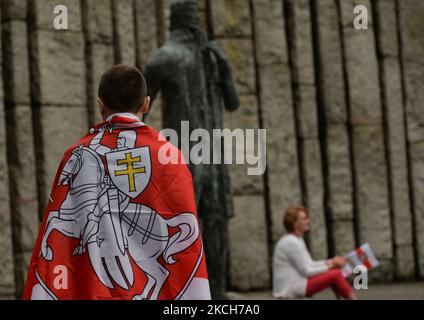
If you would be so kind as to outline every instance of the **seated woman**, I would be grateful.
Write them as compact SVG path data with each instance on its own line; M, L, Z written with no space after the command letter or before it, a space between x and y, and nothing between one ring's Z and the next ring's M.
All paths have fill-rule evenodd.
M279 240L275 249L273 261L273 295L277 298L284 298L309 297L327 288L332 288L338 298L341 297L347 299L356 299L349 284L343 276L340 270L346 263L344 257L336 257L332 259L320 261L313 261L303 239L304 234L310 230L310 222L307 209L302 207L295 207L287 210L283 220L283 224L288 233Z

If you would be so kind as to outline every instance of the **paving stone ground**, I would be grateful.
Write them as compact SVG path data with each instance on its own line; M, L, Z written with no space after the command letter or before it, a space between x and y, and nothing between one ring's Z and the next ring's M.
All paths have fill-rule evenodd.
M414 282L412 283L379 284L370 284L367 290L354 290L360 300L424 300L424 282ZM259 291L257 292L245 292L247 293L233 292L229 293L230 298L236 300L274 300L271 291ZM331 290L325 290L312 298L316 300L330 300L335 299L335 297Z

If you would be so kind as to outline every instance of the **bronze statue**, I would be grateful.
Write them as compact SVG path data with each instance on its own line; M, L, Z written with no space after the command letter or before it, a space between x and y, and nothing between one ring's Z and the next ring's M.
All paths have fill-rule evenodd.
M159 91L162 91L164 128L173 129L179 133L181 128L181 121L189 121L191 129L201 128L208 129L212 138L212 129L220 129L223 125L221 103L223 99L226 110L233 111L239 107L239 98L235 83L230 69L229 62L222 49L216 41L209 41L204 33L200 31L198 5L196 0L173 0L171 6L171 33L170 38L162 47L157 50L148 62L145 69L145 73L149 89L149 95L154 99ZM207 164L195 165L189 164L193 177L199 217L203 226L203 237L212 296L215 299L226 299L227 258L228 254L228 221L233 215L233 209L229 175L226 166L222 164Z

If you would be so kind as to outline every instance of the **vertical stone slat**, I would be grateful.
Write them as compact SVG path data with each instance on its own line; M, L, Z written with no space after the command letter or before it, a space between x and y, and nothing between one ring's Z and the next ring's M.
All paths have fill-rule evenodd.
M382 88L382 97L385 122L385 133L389 173L388 172L389 181L393 239L395 275L397 279L410 279L414 277L415 269L415 264L413 251L411 211L409 195L407 152L405 136L405 118L403 105L402 86L398 40L396 9L396 4L394 0L378 0L373 2L373 7L375 20L378 51L378 60L380 64L380 80Z
M323 259L327 257L326 231L324 211L324 190L320 149L314 73L314 64L312 42L309 0L290 0L285 2L287 10L286 14L289 36L289 45L291 60L291 70L293 86L295 111L297 115L298 139L301 168L303 202L309 209L312 228L309 234L309 245L312 255L317 259Z
M397 1L398 5L399 19L399 30L401 38L401 49L402 67L405 95L405 104L407 124L407 134L410 162L410 179L412 191L412 210L414 214L413 220L414 224L415 251L418 265L418 273L422 279L424 276L424 200L423 196L424 184L424 92L421 87L424 81L424 66L423 62L424 50L424 39L422 35L424 28L424 5L422 1L412 0L407 1Z
M137 67L143 69L149 58L157 47L160 40L158 34L158 24L156 20L157 17L156 12L156 5L155 0L135 0L134 6L135 13L137 18L135 22L136 27L137 61ZM155 103L153 107L150 110L148 115L145 119L146 123L158 130L162 129L163 125L162 116L162 110L161 103ZM158 102L161 100L159 97Z
M255 33L256 57L260 92L258 92L261 108L262 126L268 130L267 156L268 160L267 166L269 198L272 224L270 229L273 245L283 233L282 216L286 208L301 203L301 192L298 159L296 143L296 133L288 55L284 26L282 1L260 0L253 0Z
M137 50L138 54L137 59L138 62L137 67L142 68L158 46L159 40L157 36L156 9L155 0L135 0L134 4L135 10L136 19L135 23L137 32L136 33L136 43L138 48Z
M207 11L209 10L208 6L209 6L207 2L209 0L199 0L198 3L199 8L200 26L202 31L206 33L208 33L208 13Z
M350 110L350 121L352 130L354 163L356 208L359 221L358 226L360 231L358 239L360 243L369 242L381 262L381 266L371 275L380 279L390 279L392 275L392 269L391 260L393 256L391 241L392 240L388 193L387 165L385 155L383 122L378 73L378 65L376 53L373 22L370 14L369 29L364 31L354 29L353 20L355 16L353 12L356 5L362 4L371 9L370 1L347 0L338 2L341 19L342 38L346 75L346 81L348 88L348 103Z
M114 32L115 58L115 64L125 64L135 66L136 62L136 55L134 14L133 10L134 10L133 0L112 0L112 8Z
M95 0L82 0L81 4L83 19L83 27L85 43L86 84L87 100L87 108L89 116L89 125L92 126L102 120L98 107L97 100L97 91L101 76L105 71L114 65L113 30L111 0L105 0L101 1Z
M6 270L14 266L15 274L16 293L18 298L22 292L29 260L38 231L39 217L37 213L38 209L36 175L36 163L33 140L33 133L29 78L27 24L25 20L27 16L27 7L25 2L9 1L2 1L2 9L3 75L4 97L6 110L7 150L7 159L9 167L9 182L11 217L13 241L14 264L6 268Z
M6 122L4 98L3 85L3 78L0 76L0 264L2 267L0 270L0 299L4 299L13 298L15 294L14 261L13 256L12 233L11 215L9 193L9 168L7 160L7 149ZM2 49L0 49L0 75L3 75L3 68ZM3 40L3 21L0 27L0 39ZM0 7L0 17L3 12L4 7ZM0 48L2 48L2 41L0 41Z
M170 15L171 13L170 8L171 4L171 0L155 0L156 29L157 33L158 46L162 46L169 37L170 33Z
M270 279L269 257L263 185L262 176L247 176L247 165L230 165L229 168L234 199L234 215L229 224L230 283L232 289L240 290L259 289L268 288ZM235 0L214 0L207 3L207 19L209 23L209 31L223 47L230 60L231 66L237 83L241 101L240 109L232 113L224 112L224 127L232 130L237 128L246 129L257 129L259 124L258 117L258 105L256 95L256 85L254 51L254 44L252 40L252 24L250 8L245 1ZM252 153L255 151L248 148L245 153Z
M41 208L45 208L56 172L64 151L81 138L88 130L87 100L84 43L80 2L69 0L61 1L69 9L69 30L59 31L54 29L53 24L54 15L53 10L57 2L52 0L29 0L30 7L29 14L30 24L29 28L30 40L29 51L31 55L30 60L31 78L35 133L35 146L37 157L38 185Z
M316 82L318 93L319 121L321 136L321 143L323 158L323 166L325 189L325 206L327 230L328 247L330 255L347 253L355 246L354 233L353 198L351 166L351 162L349 150L348 120L343 77L343 69L341 41L339 32L337 7L334 0L322 0L318 1L310 0L314 34L315 67L318 71L316 75Z

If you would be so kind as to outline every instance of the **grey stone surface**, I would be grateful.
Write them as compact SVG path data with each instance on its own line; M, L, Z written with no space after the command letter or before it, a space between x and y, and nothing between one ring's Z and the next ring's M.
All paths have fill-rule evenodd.
M416 229L417 249L419 261L419 268L422 276L424 273L424 200L422 195L424 188L423 177L424 141L424 92L422 89L422 85L424 78L424 66L422 62L422 58L424 54L424 39L421 34L424 27L424 6L422 1L413 0L407 2L399 0L400 29L401 33L404 71L404 78L406 101L406 111L408 136L410 147L412 178L414 201L414 208Z
M18 272L22 275L23 281L21 285L24 285L25 281L27 277L30 260L31 260L32 252L27 252L25 253L15 254L14 260L16 272ZM22 292L19 292L24 289L22 288L17 287L17 290L19 290L15 296L16 298L21 299L22 295Z
M305 183L303 193L303 198L310 211L310 216L313 227L310 236L310 242L311 252L313 256L322 257L327 257L326 229L324 217L324 186L322 168L317 112L314 62L309 1L305 0L298 1L289 1L291 32L291 52L293 73L293 80L296 88L295 107L297 108L298 128L298 137L302 142L301 158L303 174Z
M423 190L424 168L424 143L423 142L419 143L414 143L410 148L412 165L413 179L413 185L415 204L415 222L418 257L419 270L423 276L424 272L424 205L422 198Z
M91 108L93 117L93 124L98 123L102 121L100 112L99 112L97 100L98 94L98 86L101 79L102 74L112 66L113 66L113 47L107 44L102 44L92 43L92 57L90 58L91 62L92 81L92 99L89 106Z
M152 55L155 49L157 49L159 41L158 34L158 26L156 22L156 9L155 0L136 0L135 4L136 22L136 37L137 53L138 55L137 60L140 68L144 68L144 66L147 62L148 58ZM163 125L163 117L161 104L158 104L149 111L149 115L145 119L146 123L152 126L158 130L162 129ZM157 98L158 102L162 102L160 97Z
M136 41L138 48L138 58L141 66L145 65L148 59L152 54L158 45L158 41L157 36L158 33L156 21L155 0L135 0L136 28L136 34L137 36Z
M356 186L357 213L359 217L360 230L359 239L361 243L370 242L377 256L381 259L391 259L393 255L391 243L391 237L388 189L387 165L385 157L382 106L380 95L378 60L376 54L374 29L371 24L366 32L357 31L351 24L350 17L354 7L355 1L341 1L341 13L343 28L345 62L350 101L350 121L353 126L353 145Z
M335 240L334 243L334 251L335 255L341 255L343 256L355 249L353 222L352 220L344 220L338 219L333 222L333 235Z
M321 88L320 97L324 114L325 128L324 133L325 137L325 150L323 150L326 159L324 163L328 173L326 177L327 191L327 211L333 222L330 226L332 232L334 251L339 254L344 254L354 246L353 209L352 171L349 147L350 142L348 134L348 112L346 102L346 90L344 84L344 78L341 36L339 30L339 16L335 1L316 1L315 7L317 18L317 46L318 46Z
M373 21L371 2L370 0L336 0L339 1L339 2L341 10L341 16L342 20L341 21L344 27L353 27L354 20L357 16L354 12L354 8L359 5L365 6L368 10L368 23L369 27L372 27Z
M12 260L14 255L32 251L38 231L38 210L35 160L33 138L32 114L30 106L29 69L28 47L26 23L19 14L26 10L26 5L5 1L3 6L8 7L7 18L2 21L8 21L3 24L3 56L2 75L6 82L1 83L4 90L4 102L7 107L4 114L6 118L5 124L7 128L7 157L8 163L5 167L9 176L9 188L5 190L10 196L9 202L5 199L3 210L11 215L4 218L10 225L10 230L4 230L4 236L8 238L1 241L5 246L9 245L9 252L2 252L1 256L6 260L3 272L7 275L9 283L9 292L5 287L0 289L10 293L14 282L16 290L20 291L24 281L24 271L13 264ZM13 240L13 250L11 245Z
M378 75L378 62L376 56L375 42L373 33L371 29L366 32L362 32L349 27L344 29L345 52L346 58L345 64L347 71L350 101L351 118L350 120L353 125L367 125L371 124L382 123L382 113Z
M70 32L60 32L44 29L42 24L38 23L36 27L30 30L32 47L31 58L34 75L34 100L41 106L37 111L37 137L36 141L39 145L34 147L43 149L36 155L39 157L38 180L40 191L45 194L39 194L40 208L44 208L47 202L54 176L64 151L81 137L88 127L86 67L84 44L84 36L82 28L77 28ZM52 1L40 1L36 6L33 13L37 21L47 21L51 16L50 10L46 10L46 5L51 6ZM74 16L78 15L78 20L82 22L81 11L75 8L73 12ZM79 3L71 2L69 5L68 10L76 6L80 8Z
M14 292L14 281L13 258L12 236L11 231L11 214L9 204L8 170L6 159L6 137L4 127L5 121L3 105L0 110L0 120L2 125L0 131L0 155L1 153L0 162L0 264L3 266L0 271L0 293L13 294Z
M246 95L240 97L240 110L236 113L224 112L224 128L227 128L231 130L240 129L253 129L257 130L259 128L257 98L253 95ZM263 194L263 176L251 176L247 175L248 164L233 164L228 166L230 174L232 190L235 195L243 195L254 194L258 195ZM225 151L231 153L234 159L236 157L235 148L230 146ZM250 150L245 149L246 154L258 155L257 150ZM255 141L257 141L257 131L255 131Z
M255 34L257 63L261 66L267 66L283 64L288 64L288 57L285 28L285 24L283 18L283 9L282 2L265 0L257 0L253 1Z
M380 35L378 41L379 48L384 56L393 57L398 57L399 52L398 43L398 35L396 9L396 0L377 0L375 9L378 15L379 22L378 25Z
M2 267L0 270L0 295L13 296L15 289L15 284L13 264L12 230L9 191L9 176L7 158L7 147L6 124L5 112L3 100L4 99L3 90L3 79L0 78L0 157L0 264ZM0 64L0 74L4 73L3 72L2 64ZM0 53L0 62L3 62L2 57Z
M396 261L394 266L395 274L395 280L404 279L414 279L415 273L415 266L414 255L411 244L410 243L403 245L396 245L395 248ZM411 229L405 230L406 235L411 235Z
M326 228L323 204L324 198L324 188L321 169L321 159L319 143L318 139L306 139L303 143L303 151L304 171L306 186L306 199L311 221L312 227L310 234L310 242L311 252L314 257L327 257L327 232Z
M315 140L319 141L318 114L316 99L316 90L315 86L307 85L303 85L296 82L296 86L298 86L297 98L297 112L299 116L299 135L303 138L315 139Z
M117 46L118 55L114 57L116 58L116 63L122 63L134 66L136 62L135 32L134 31L134 13L133 0L112 0L113 7L113 11L115 22L115 26L116 30L114 31L117 38L115 40L115 46Z
M4 34L6 34L10 41L7 46L4 46L4 53L8 63L7 67L13 75L9 79L5 87L8 91L6 98L17 104L23 104L30 105L30 96L29 92L30 88L29 83L29 66L27 46L28 47L26 25L24 21L16 20L11 20L2 26Z
M60 106L58 107L52 106L41 108L41 133L43 137L43 141L45 158L43 162L45 174L44 181L46 188L45 199L48 199L54 178L65 151L72 145L82 138L88 131L87 124L87 113L84 106ZM72 121L66 121L66 119L72 119Z
M11 140L8 145L8 156L10 199L11 219L13 222L12 226L13 238L13 251L15 263L7 267L12 267L14 272L16 291L18 295L22 292L26 270L23 265L16 263L16 256L26 253L31 253L38 233L39 222L38 211L38 197L36 181L36 172L33 135L33 125L31 119L32 113L29 106L19 106L15 105L7 111L7 125Z
M378 258L383 259L388 259L392 258L392 254L390 220L388 202L388 183L386 175L386 166L383 147L383 135L381 125L354 128L353 137L354 143L355 167L357 186L357 194L356 192L360 225L360 238L361 243L370 242Z
M15 236L19 244L18 252L28 252L32 251L38 232L39 223L38 214L38 209L35 160L33 134L33 125L31 119L31 108L28 106L15 106L9 119L14 118L13 123L7 123L12 126L15 137L15 141L13 147L14 150L10 150L11 154L9 164L10 176L13 181L12 187L11 200L14 204L14 210L13 214L20 218L20 226L15 225L14 229Z
M268 286L269 280L269 269L267 238L267 227L265 221L265 209L263 183L263 176L247 176L247 165L240 165L234 164L228 167L230 173L232 190L234 194L234 217L230 222L229 228L230 240L230 278L231 286L237 288L264 288ZM224 127L231 130L239 128L244 129L259 129L259 108L256 93L256 85L253 42L251 36L251 29L250 8L241 1L212 1L211 6L211 20L214 32L229 58L240 95L240 111L236 113L224 112ZM253 256L251 251L252 245L256 250ZM240 245L247 240L249 245ZM255 151L248 149L247 154ZM231 151L234 157L235 153Z
M25 1L15 0L7 0L2 2L2 10L1 14L2 20L3 23L7 22L10 20L24 20L26 19L27 9L27 4Z
M171 6L172 0L161 0L162 4L163 16L163 29L164 27L163 33L164 39L168 38L170 34L170 24L171 10ZM161 43L157 44L159 45L163 44Z
M30 0L30 3L33 4L34 8L36 12L40 13L37 18L36 28L51 31L55 31L53 22L56 17L54 13L54 8L58 5L63 5L67 7L68 11L68 16L69 30L67 31L60 30L58 33L62 34L62 35L69 31L72 32L81 32L82 30L81 9L79 1L71 0L63 0L59 1L55 0Z
M44 105L85 105L86 100L85 81L85 70L84 41L82 33L77 33L73 32L65 33L54 32L39 30L34 30L31 35L36 37L36 44L38 47L38 56L37 56L39 72L38 85L40 89L40 95L34 97L38 102Z
M214 27L214 33L217 38L224 38L243 37L251 35L251 20L249 6L247 5L245 0L213 0L211 7L211 15Z
M329 166L328 185L329 183L329 192L328 207L334 220L342 219L340 220L353 219L353 201L351 167L349 152L349 141L347 129L345 124L335 124L327 126L327 154Z
M83 0L84 4L87 11L83 13L87 16L87 25L83 26L87 31L87 35L90 42L106 44L113 45L113 34L112 11L112 7L111 0L104 0L100 1L96 0Z
M102 1L90 0L85 0L84 32L86 51L85 61L87 66L87 100L87 107L89 114L89 120L92 126L102 120L98 107L97 98L98 87L102 74L114 64L113 29L111 0Z
M400 69L398 60L388 58L384 60L385 80L385 88L387 103L387 124L390 155L392 196L395 224L394 222L396 232L394 241L398 244L412 244L410 229L411 231L411 210L409 200L409 189L407 173L408 168L407 157L407 151L405 137L404 117L402 105Z
M304 0L292 0L287 2L291 8L290 17L293 31L291 35L288 35L292 38L293 44L293 49L295 53L293 56L293 63L296 69L294 81L303 85L315 85L314 69L314 63L311 20L310 9L310 1Z
M232 69L237 83L240 95L254 94L256 90L255 83L255 71L253 51L252 43L251 39L237 38L229 38L227 39L220 39L219 42L222 46L224 50L227 54L230 60Z
M262 289L267 287L269 282L269 269L268 252L266 236L266 226L264 214L264 201L262 196L234 196L235 217L229 223L230 258L232 262L230 270L231 286L238 290Z
M298 160L292 100L288 71L284 65L277 65L261 67L259 71L262 89L260 93L261 99L261 106L264 126L269 134L267 141L267 153L268 163L267 168L269 176L268 183L273 221L272 229L273 239L276 240L275 236L281 231L282 226L276 222L281 220L281 216L286 209L301 202L300 178L298 170Z
M382 86L386 116L386 138L389 152L388 159L390 166L390 185L392 210L394 231L393 237L395 260L396 267L395 271L398 278L411 278L414 274L414 262L412 240L412 219L409 194L407 152L406 141L405 120L402 91L402 77L400 68L396 14L396 5L394 0L384 1L379 0L377 4L379 34L378 39L379 49L384 59L380 63L382 75L383 87Z
M301 203L301 194L299 177L294 114L293 109L293 99L291 89L291 83L285 39L282 2L260 0L253 3L254 12L255 36L257 52L258 74L261 91L259 92L263 124L268 131L268 147L267 151L268 165L268 184L272 219L271 234L274 243L282 232L281 218L286 208ZM278 38L278 43L274 40Z
M420 85L424 72L424 68L420 62L416 62L412 61L405 61L404 70L405 74L406 98L406 113L408 125L408 138L411 143L419 143L422 139L424 133L423 130L423 124L422 107L424 100Z
M318 48L320 60L320 78L323 90L323 103L325 107L325 117L328 125L335 123L339 124L348 122L345 95L345 88L343 78L343 73L342 46L338 23L339 19L337 8L333 0L321 0L316 2L317 18L317 24Z

